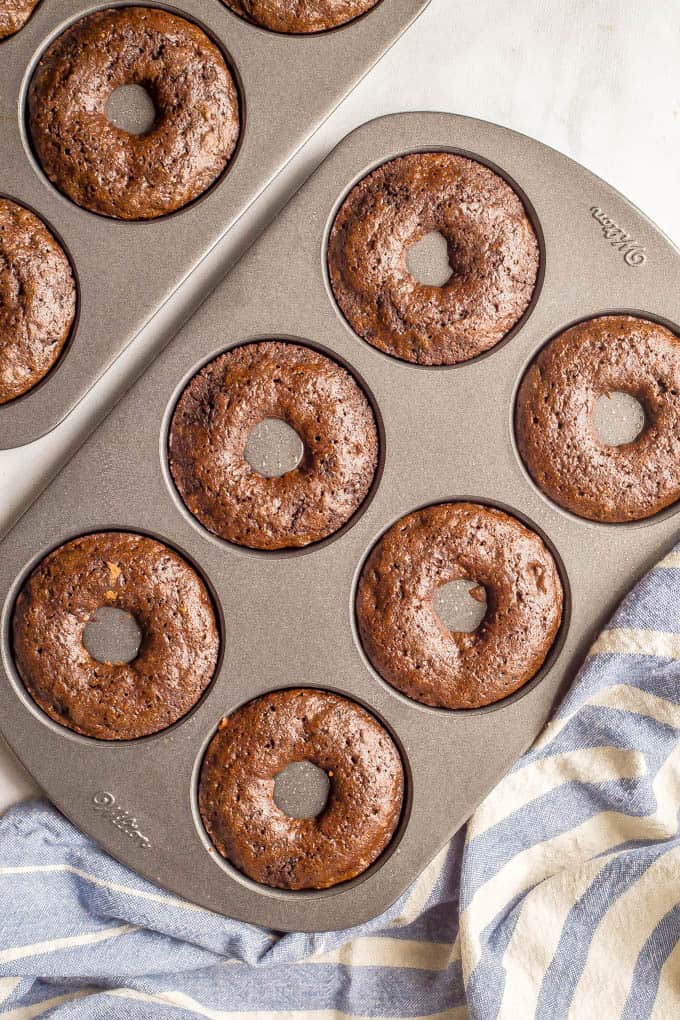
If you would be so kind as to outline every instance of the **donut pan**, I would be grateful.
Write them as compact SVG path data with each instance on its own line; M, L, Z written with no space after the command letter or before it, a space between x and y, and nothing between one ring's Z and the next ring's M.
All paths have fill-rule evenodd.
M211 190L187 208L156 221L126 223L107 219L77 207L48 181L32 152L25 121L27 89L36 64L48 44L70 24L93 10L118 4L51 0L40 4L24 29L0 44L0 194L33 208L61 240L72 259L79 285L79 317L64 355L43 382L23 397L0 406L0 450L27 444L54 428L65 417L191 272L326 118L426 6L430 0L382 0L375 9L344 27L308 36L289 36L266 31L241 19L218 0L194 0L189 4L158 4L201 25L222 48L240 89L242 129L240 143L228 168Z
M660 231L614 190L569 159L524 136L490 124L452 115L413 113L379 119L358 129L341 143L9 534L0 551L4 680L0 685L0 725L12 747L58 807L120 860L179 895L230 916L281 930L324 930L354 925L382 911L406 889L540 731L598 631L634 580L668 547L679 526L673 509L646 523L626 525L591 524L561 511L537 490L518 459L511 417L517 385L529 361L548 338L577 320L606 312L639 312L676 327L680 322L680 256ZM531 211L541 241L542 271L533 307L515 332L489 355L453 368L417 368L383 355L356 337L336 308L325 271L326 240L336 209L349 188L375 166L402 153L435 149L462 152L489 163L516 185ZM165 454L169 418L181 388L201 364L227 347L257 338L294 338L318 346L351 367L373 397L381 421L383 461L379 479L362 512L335 538L299 553L252 553L212 537L183 509L169 477ZM167 732L126 744L101 743L76 736L47 720L24 693L13 664L9 622L16 593L28 571L46 552L75 535L101 529L128 529L156 535L191 558L211 584L222 615L223 659L215 682L193 712ZM566 596L563 625L543 671L517 694L486 710L451 712L426 708L398 694L372 671L358 643L353 608L355 586L362 563L381 532L402 515L424 505L463 497L508 509L543 534L561 566ZM196 778L204 749L221 716L268 690L304 685L342 692L369 707L397 738L406 766L408 793L401 826L391 846L364 876L324 892L283 893L251 883L212 852L195 807Z

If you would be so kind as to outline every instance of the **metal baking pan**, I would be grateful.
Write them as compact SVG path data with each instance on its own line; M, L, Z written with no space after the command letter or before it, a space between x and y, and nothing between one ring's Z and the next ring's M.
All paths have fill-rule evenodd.
M88 4L82 0L53 0L40 4L24 29L0 44L0 194L33 208L62 241L72 259L79 285L79 317L66 351L43 382L21 398L0 406L0 450L19 446L35 440L59 424L190 273L334 109L430 2L426 0L382 0L375 9L346 26L310 36L288 36L263 30L239 18L218 0L201 0L162 6L201 25L223 49L240 91L242 128L239 146L227 170L213 188L193 204L172 215L149 222L119 222L103 218L74 205L49 182L33 154L25 122L26 93L37 62L48 44L70 24L95 9L118 5L114 3Z
M542 144L503 128L456 115L414 113L383 118L360 128L343 141L10 533L0 551L3 681L0 685L0 724L9 743L58 808L120 860L174 892L229 916L280 930L323 930L355 925L384 910L405 890L540 731L599 629L629 586L666 548L679 527L674 507L644 524L590 524L557 508L537 490L518 459L512 424L516 388L530 359L551 336L577 320L609 311L634 311L676 326L680 323L680 255L660 232L617 192L572 161ZM257 338L298 338L319 346L351 367L374 398L384 429L382 473L369 504L340 536L297 553L254 553L209 535L184 509L170 479L166 458L167 425L179 392L200 365L226 347ZM521 326L501 345L476 361L449 368L420 368L389 358L357 338L339 313L328 284L325 263L326 241L337 207L350 187L378 164L403 153L434 149L464 153L498 168L522 193L541 240L542 269L535 300ZM9 625L14 599L26 574L46 552L75 535L99 529L129 529L156 535L193 559L212 586L223 617L223 661L214 683L192 714L163 734L116 746L79 737L48 721L24 693L13 664ZM463 497L505 507L535 527L552 546L562 570L566 596L563 627L544 670L519 693L487 709L453 712L429 709L400 695L375 674L360 649L354 618L354 589L362 563L382 531L397 518L422 505ZM286 893L255 885L211 852L195 804L197 771L207 742L224 713L269 690L301 685L340 691L368 706L394 733L403 751L409 789L401 828L387 852L361 877L323 892Z

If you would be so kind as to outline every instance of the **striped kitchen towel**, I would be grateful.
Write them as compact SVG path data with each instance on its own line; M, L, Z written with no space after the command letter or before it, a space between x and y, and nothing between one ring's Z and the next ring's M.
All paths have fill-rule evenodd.
M594 645L565 702L537 742L487 798L468 824L388 913L361 928L319 935L281 935L230 921L164 893L116 863L45 803L15 807L0 822L0 1016L15 1018L210 1018L216 1020L334 1020L344 1018L426 1018L430 1020L610 1020L670 1020L680 1016L680 747L680 546L639 583Z

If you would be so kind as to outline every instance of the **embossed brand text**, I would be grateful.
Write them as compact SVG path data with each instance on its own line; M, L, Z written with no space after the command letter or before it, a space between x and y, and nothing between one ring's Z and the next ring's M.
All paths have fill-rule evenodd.
M140 831L137 819L126 810L117 804L115 796L109 792L99 791L93 797L93 803L96 811L107 817L111 823L137 844L141 849L148 849L152 846L150 839Z
M646 248L638 242L621 227L608 217L600 207L592 206L590 210L592 216L600 225L603 235L613 248L617 250L623 255L625 263L633 268L643 265L647 260Z

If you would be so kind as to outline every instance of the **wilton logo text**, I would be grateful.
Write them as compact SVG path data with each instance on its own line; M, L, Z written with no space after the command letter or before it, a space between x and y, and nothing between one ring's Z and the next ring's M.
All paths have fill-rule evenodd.
M107 816L111 823L143 849L148 849L152 846L150 839L140 831L137 819L126 810L117 805L115 796L109 792L99 791L93 797L93 803L96 810L103 815Z
M592 216L601 226L603 235L609 242L611 246L622 254L627 265L633 267L637 267L645 264L647 260L647 253L645 247L635 240L621 227L608 217L599 206L591 206L590 211Z

